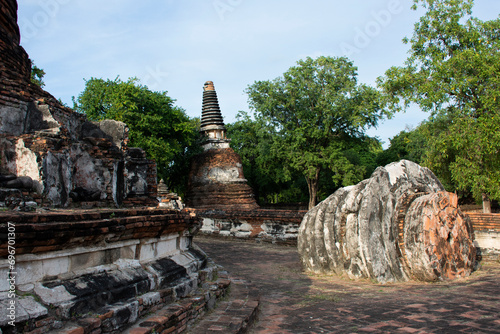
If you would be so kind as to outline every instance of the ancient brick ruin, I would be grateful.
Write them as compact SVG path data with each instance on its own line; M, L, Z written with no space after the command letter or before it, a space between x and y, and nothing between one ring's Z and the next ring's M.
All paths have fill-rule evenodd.
M316 272L332 272L340 275L345 274L351 278L368 278L381 282L414 280L433 281L468 276L474 269L476 262L476 249L473 243L474 235L471 222L468 216L462 213L458 207L456 194L445 192L443 186L431 171L412 162L404 160L377 169L370 178L354 186L339 189L332 195L306 214L299 230L298 247L302 262L306 269Z
M244 177L241 158L229 145L230 140L226 138L226 131L213 83L209 81L204 85L201 127L200 131L204 139L203 145L204 152L194 157L189 174L188 189L186 196L186 205L191 208L204 209L254 209L258 207L254 197L252 189L248 186L247 181Z
M54 97L30 81L31 63L26 51L20 46L20 34L17 22L17 2L13 0L0 0L0 189L0 204L13 207L22 207L29 203L33 205L62 206L88 206L156 205L156 166L153 161L147 160L142 149L127 148L128 129L124 123L112 121L106 121L98 123L88 121L85 117L60 104Z
M164 190L159 197L176 205L177 210L157 209L156 163L147 159L142 149L128 147L128 129L124 123L112 121L90 122L85 117L60 104L53 96L30 82L31 62L20 44L20 35L17 23L17 2L13 0L0 0L0 235L4 236L0 241L0 309L11 311L0 312L0 333L46 333L50 332L73 333L122 333L131 327L137 332L181 332L215 306L218 299L226 294L230 281L221 277L218 267L210 261L204 253L192 244L192 239L202 224L193 212L184 210L176 197ZM161 310L163 319L160 324L149 320L150 315ZM109 207L95 212L80 208ZM53 206L73 209L59 211ZM135 209L117 209L118 205ZM24 212L31 208L37 212Z
M63 106L51 95L30 82L30 60L19 43L16 0L0 0L0 205L22 209L34 205L70 207L117 206L157 206L157 196L165 209L48 210L32 213L0 211L0 235L6 236L11 229L15 230L15 272L7 259L9 238L0 240L0 309L5 310L10 304L7 293L15 290L17 303L15 329L9 324L8 312L0 313L0 333L22 332L31 334L52 332L69 333L181 333L197 321L227 294L230 282L219 267L212 263L191 241L200 228L206 234L294 244L298 237L305 267L317 271L345 271L352 277L372 277L380 281L416 278L427 280L465 276L470 273L474 261L473 233L468 219L456 206L456 197L443 191L439 183L427 174L408 187L400 187L405 174L393 169L378 175L392 186L389 192L379 191L385 202L371 193L364 198L383 204L372 213L356 210L364 205L352 200L364 190L364 185L342 190L339 194L351 200L340 206L334 196L303 217L306 211L261 210L244 178L240 157L230 148L213 83L207 82L204 89L201 131L205 139L203 153L195 158L190 174L188 205L197 209L184 210L179 198L162 185L157 195L155 163L146 158L143 150L128 147L126 124L112 121L93 122ZM361 216L371 223L383 216L383 225L363 225ZM485 232L500 225L483 218ZM327 220L338 213L340 220ZM407 172L415 167L405 162ZM15 274L15 286L8 280Z
M259 208L254 210L210 210L198 211L198 215L203 219L203 225L199 233L213 236L235 238L281 244L296 245L300 225L303 218L307 211L301 210L268 210Z
M202 251L193 247L192 238L201 226L200 220L188 212L165 210L120 209L116 210L82 211L77 210L42 213L28 213L0 212L0 234L7 235L7 231L15 230L15 271L6 259L8 252L8 240L4 238L0 241L0 254L4 259L0 260L0 309L5 310L15 301L15 318L10 318L8 312L0 312L0 333L46 333L59 330L63 333L123 333L125 329L135 326L140 328L145 317L161 309L165 320L160 327L171 332L181 332L215 306L217 300L225 295L229 284L227 280L217 278L219 269L210 261ZM6 297L14 291L16 299Z

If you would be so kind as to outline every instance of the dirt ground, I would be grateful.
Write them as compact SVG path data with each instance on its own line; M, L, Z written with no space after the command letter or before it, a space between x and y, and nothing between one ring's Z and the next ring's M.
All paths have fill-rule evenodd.
M307 274L302 271L297 250L293 247L225 239L201 237L195 237L195 241L216 263L221 265L234 276L251 281L260 291L261 306L257 323L253 327L250 333L436 333L500 333L500 262L495 258L489 258L482 261L481 269L475 272L468 278L450 282L425 283L415 282L384 284L377 284L367 280L355 281L336 276Z

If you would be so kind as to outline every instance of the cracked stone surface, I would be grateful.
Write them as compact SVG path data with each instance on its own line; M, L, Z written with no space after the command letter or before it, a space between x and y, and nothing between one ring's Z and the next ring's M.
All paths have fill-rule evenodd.
M431 171L407 160L403 160L376 169L370 178L350 187L341 188L306 214L300 227L298 239L298 248L302 263L306 269L316 273L333 273L347 276L352 279L369 278L381 283L411 280L434 281L469 276L475 266L476 251L473 242L474 236L469 218L461 212L457 205L457 198L455 194L445 192L441 183Z

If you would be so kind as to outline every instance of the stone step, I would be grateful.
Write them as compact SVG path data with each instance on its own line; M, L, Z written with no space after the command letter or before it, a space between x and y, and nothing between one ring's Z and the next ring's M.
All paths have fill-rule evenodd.
M63 328L50 333L61 334L97 334L102 332L132 334L153 333L180 333L186 331L188 325L198 321L218 304L219 300L227 298L231 283L222 272L215 281L206 281L195 290L185 297L167 302L161 294L155 297L154 293L146 294L138 298L133 298L127 301L109 305L103 311L65 323Z
M137 321L135 325L123 331L124 334L179 333L197 334L208 333L222 333L226 334L237 333L246 333L256 319L259 307L259 292L250 282L232 277L222 270L217 281L218 290L210 289L212 298L208 298L208 293L200 293L167 306ZM56 334L76 334L74 324L65 331L61 331Z
M248 281L240 279L234 277L230 277L231 283L230 295L228 299L220 302L215 310L190 328L187 333L189 334L220 333L228 334L235 333L246 333L251 327L256 320L260 304L259 291Z

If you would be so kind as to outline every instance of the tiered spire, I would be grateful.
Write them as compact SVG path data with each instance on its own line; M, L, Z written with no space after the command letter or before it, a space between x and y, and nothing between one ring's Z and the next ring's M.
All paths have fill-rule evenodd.
M233 208L251 210L258 207L254 197L252 189L248 186L247 181L244 177L242 161L240 156L229 146L230 140L226 136L226 131L214 86L212 81L207 81L204 85L201 126L200 132L204 138L202 145L204 151L193 158L189 175L188 188L186 194L186 202L190 207L207 209L222 208Z
M212 130L223 130L225 133L225 128L222 115L220 109L216 92L212 81L207 81L204 85L203 99L202 112L201 127L201 131L205 133Z

